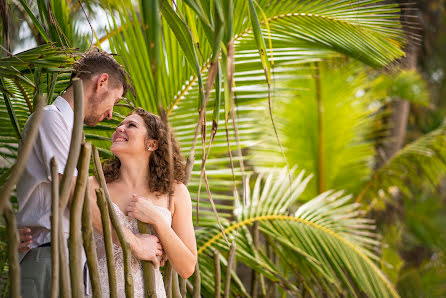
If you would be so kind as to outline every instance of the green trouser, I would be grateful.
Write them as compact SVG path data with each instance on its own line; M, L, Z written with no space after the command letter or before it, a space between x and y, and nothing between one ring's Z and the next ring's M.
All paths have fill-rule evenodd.
M21 268L21 294L23 298L30 298L51 297L51 247L38 247L30 250L23 259L20 264Z
M21 269L21 294L23 298L30 298L51 297L51 247L38 247L32 249L28 252L20 263ZM89 281L87 268L85 265L83 274L85 291L85 297L90 297L91 293L89 284L87 285Z

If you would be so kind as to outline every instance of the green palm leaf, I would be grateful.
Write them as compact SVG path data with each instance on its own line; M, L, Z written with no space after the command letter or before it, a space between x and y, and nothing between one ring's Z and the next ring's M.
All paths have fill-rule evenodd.
M237 220L225 223L225 234L235 239L237 246L237 260L245 264L263 275L270 280L278 283L286 290L298 295L307 289L313 289L316 294L319 290L327 292L331 296L341 296L345 295L360 296L364 294L370 296L398 296L392 285L373 261L378 259L374 251L380 246L373 231L373 224L369 219L360 218L359 205L350 203L352 196L343 196L341 192L326 192L299 207L293 215L289 215L288 206L296 202L309 180L302 172L293 180L291 193L283 184L283 179L287 174L285 169L280 176L269 175L266 179L260 177L255 180L254 190L248 192L248 208L235 209L234 214L240 213ZM212 267L208 263L212 252L215 248L226 254L229 249L217 228L213 227L198 231L197 239L201 273L205 280L211 281L213 274ZM279 256L279 264L272 263L261 248L253 248L251 235L246 228L258 221L261 233ZM301 276L298 288L286 273L291 272L295 276ZM203 282L203 292L212 295L213 287ZM232 290L234 295L242 294L235 284Z

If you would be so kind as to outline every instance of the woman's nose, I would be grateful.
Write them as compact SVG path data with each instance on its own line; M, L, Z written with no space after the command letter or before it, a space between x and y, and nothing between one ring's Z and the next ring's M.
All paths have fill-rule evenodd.
M119 132L123 132L124 130L123 126L119 126L115 129Z

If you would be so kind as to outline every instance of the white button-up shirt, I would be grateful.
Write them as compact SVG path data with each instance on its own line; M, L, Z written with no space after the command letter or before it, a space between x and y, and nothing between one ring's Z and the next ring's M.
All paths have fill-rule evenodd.
M28 227L31 229L32 241L31 248L37 247L46 243L51 242L51 224L50 220L52 195L51 194L51 173L50 160L55 156L58 162L58 172L63 175L69 151L74 118L74 113L68 102L63 98L59 96L52 105L44 106L43 117L39 129L38 135L27 163L22 175L17 185L17 195L19 207L17 215L17 225L20 227ZM66 209L62 220L65 237L68 238L69 230L69 211ZM21 261L26 253L20 253L20 261ZM28 121L24 129L25 136L29 121ZM77 175L77 170L72 174Z

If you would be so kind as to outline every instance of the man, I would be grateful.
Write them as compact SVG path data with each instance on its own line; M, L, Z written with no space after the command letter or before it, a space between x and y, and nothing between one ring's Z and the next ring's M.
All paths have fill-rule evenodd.
M53 104L45 107L38 135L23 174L17 185L17 193L19 208L17 215L17 222L19 227L27 227L20 230L21 238L20 250L22 293L22 297L49 297L51 288L51 226L50 222L51 208L51 175L50 160L55 156L58 162L58 171L61 179L66 164L69 151L74 118L74 99L73 88L71 85L62 96L57 97ZM94 49L86 53L75 63L72 78L79 78L83 80L84 98L84 124L94 126L104 119L111 119L114 105L126 94L128 88L125 72L122 67L111 55L98 49ZM139 251L144 247L156 244L157 237L138 237L125 230L126 237L133 251ZM68 239L69 229L69 211L66 209L63 219L64 234ZM25 125L24 134L26 135L27 125ZM151 261L152 257L148 255L147 259Z

